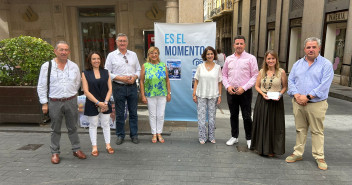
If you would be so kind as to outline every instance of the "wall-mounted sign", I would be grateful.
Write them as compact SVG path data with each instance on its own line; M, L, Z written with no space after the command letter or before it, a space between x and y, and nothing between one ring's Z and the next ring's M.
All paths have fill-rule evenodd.
M146 14L147 17L152 20L157 20L161 19L164 15L164 12L161 10L159 8L156 4L154 4L151 9L152 10L147 11Z
M274 30L275 28L275 22L271 22L267 24L267 29L270 30Z
M28 22L33 22L38 20L38 14L34 12L30 6L28 6L25 11L22 15L23 19Z
M296 19L291 19L290 22L290 27L301 27L302 25L302 18L298 18Z
M327 22L345 21L347 21L348 17L348 11L342 11L344 12L339 12L327 14L326 21Z

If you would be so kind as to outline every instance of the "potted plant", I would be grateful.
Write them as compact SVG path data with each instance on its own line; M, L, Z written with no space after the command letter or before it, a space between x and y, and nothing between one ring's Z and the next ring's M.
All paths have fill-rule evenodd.
M0 122L18 122L39 123L43 123L43 116L36 89L36 86L38 81L41 65L46 61L48 61L55 57L52 46L48 43L39 38L28 36L20 36L15 38L5 39L0 41L0 118Z

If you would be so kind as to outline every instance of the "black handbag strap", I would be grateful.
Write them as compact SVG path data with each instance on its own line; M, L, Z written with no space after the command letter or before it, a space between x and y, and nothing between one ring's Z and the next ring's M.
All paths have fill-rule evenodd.
M50 60L49 62L48 72L47 79L47 97L49 100L49 95L50 83L50 79L52 64Z

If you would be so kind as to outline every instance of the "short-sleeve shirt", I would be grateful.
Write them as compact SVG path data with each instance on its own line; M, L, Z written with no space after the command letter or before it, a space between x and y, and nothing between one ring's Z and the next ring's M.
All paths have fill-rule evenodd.
M145 80L144 84L145 96L149 97L156 96L167 96L166 78L166 74L165 63L161 62L157 63L159 64L155 64L149 63L148 62L144 64L145 72Z
M195 77L198 81L198 83L196 91L196 96L201 98L205 98L209 99L218 97L219 95L219 84L222 80L222 74L220 65L216 64L215 65L212 70L208 71L205 66L205 63L201 63L203 64L198 65Z

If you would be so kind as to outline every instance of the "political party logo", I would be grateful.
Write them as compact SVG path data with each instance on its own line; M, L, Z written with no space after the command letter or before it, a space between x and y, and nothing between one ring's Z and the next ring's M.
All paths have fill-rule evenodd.
M203 63L203 60L198 58L194 58L196 59L193 59L193 65L198 66L198 65Z

